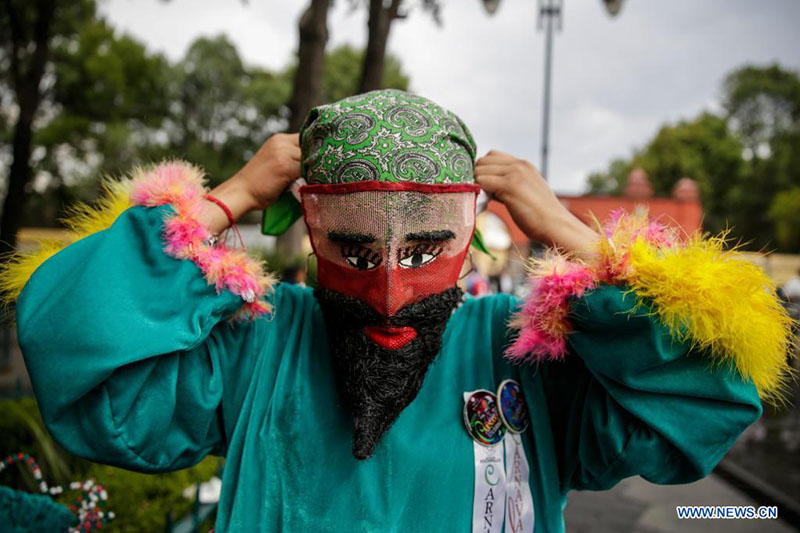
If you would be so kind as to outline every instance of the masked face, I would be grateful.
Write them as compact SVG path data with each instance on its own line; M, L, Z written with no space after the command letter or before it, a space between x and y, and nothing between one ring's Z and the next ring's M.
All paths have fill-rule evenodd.
M456 284L474 229L476 187L472 185L433 186L414 184L384 184L373 182L333 186L308 186L302 189L303 209L317 259L319 288L316 293L325 319L339 384L354 417L354 455L360 459L369 457L381 436L416 395L423 382L426 371L440 349L442 335L449 317L462 296Z

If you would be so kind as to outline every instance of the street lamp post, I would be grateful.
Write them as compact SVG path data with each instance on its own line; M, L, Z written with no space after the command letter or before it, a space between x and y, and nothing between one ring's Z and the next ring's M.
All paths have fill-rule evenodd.
M541 171L544 178L548 179L549 133L551 89L553 34L554 29L560 30L563 0L539 0L539 8L538 29L545 28L545 59L543 115L542 126Z

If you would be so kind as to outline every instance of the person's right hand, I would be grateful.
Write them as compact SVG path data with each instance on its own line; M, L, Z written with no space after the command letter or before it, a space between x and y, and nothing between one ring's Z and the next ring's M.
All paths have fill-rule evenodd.
M301 153L298 134L274 134L264 143L253 157L232 177L211 191L210 194L226 204L236 219L248 211L268 208L293 181L300 177L300 165ZM227 217L220 207L206 199L201 217L204 225L213 233L218 233L229 226Z

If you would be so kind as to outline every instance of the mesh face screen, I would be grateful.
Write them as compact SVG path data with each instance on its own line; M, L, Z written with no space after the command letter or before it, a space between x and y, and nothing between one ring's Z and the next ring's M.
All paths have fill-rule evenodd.
M318 262L318 281L321 286L362 300L384 316L391 316L407 305L455 286L474 230L476 193L472 192L448 192L436 193L380 190L352 192L341 194L302 192L302 203L311 240Z

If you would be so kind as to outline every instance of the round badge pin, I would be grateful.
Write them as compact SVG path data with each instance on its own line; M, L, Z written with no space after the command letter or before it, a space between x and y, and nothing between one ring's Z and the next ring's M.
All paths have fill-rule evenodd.
M472 439L484 446L490 447L496 445L502 441L506 430L499 413L496 397L493 393L487 390L478 390L471 393L465 401L463 413L464 422L467 430Z
M522 390L519 383L511 379L507 379L500 383L497 393L497 397L499 404L498 410L501 418L505 426L513 433L517 434L521 433L527 429L529 422L529 414Z

